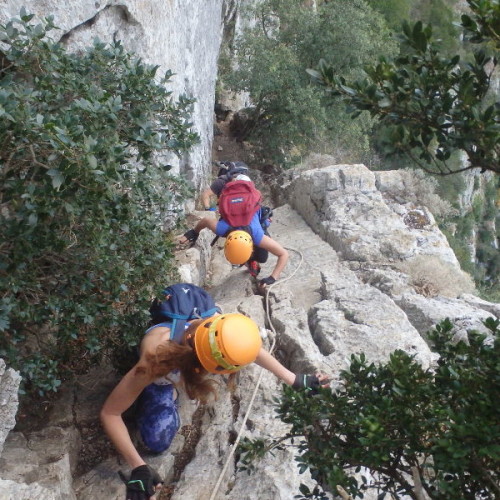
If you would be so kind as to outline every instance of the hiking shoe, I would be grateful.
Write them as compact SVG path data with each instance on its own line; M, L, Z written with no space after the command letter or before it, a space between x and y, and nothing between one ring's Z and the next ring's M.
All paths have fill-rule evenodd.
M251 276L256 277L260 272L261 268L258 262L254 260L251 260L247 262L247 266L251 275Z

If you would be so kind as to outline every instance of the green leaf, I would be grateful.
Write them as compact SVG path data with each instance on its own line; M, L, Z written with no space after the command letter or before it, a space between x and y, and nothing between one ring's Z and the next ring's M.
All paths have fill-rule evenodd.
M89 165L91 169L95 170L96 169L98 164L97 159L94 155L87 155L87 160Z
M343 85L338 86L344 91L344 93L348 94L350 96L355 96L357 93L353 88Z
M31 226L35 226L38 222L38 215L35 213L31 213L28 218L28 224Z
M57 169L50 169L47 171L47 175L49 175L52 179L52 185L53 187L57 192L64 181L64 177L61 172Z
M377 103L380 108L386 108L391 106L392 102L390 98L389 97L385 97L381 99Z
M322 81L323 78L321 73L316 70L312 69L306 69L307 74L309 74L314 80L318 81Z

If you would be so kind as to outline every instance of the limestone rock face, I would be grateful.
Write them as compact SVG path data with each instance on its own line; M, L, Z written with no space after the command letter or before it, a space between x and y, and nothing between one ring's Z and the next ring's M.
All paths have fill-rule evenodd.
M390 195L398 190L397 172L391 172L390 176L383 172L375 174L362 165L337 165L324 168L304 171L288 186L288 198L291 204L304 218L313 230L317 233L348 261L366 262L383 264L407 260L420 255L438 255L442 260L450 263L459 271L458 262L443 234L439 231L432 215L425 207L416 207L399 202Z
M225 11L236 1L210 0L151 0L146 2L141 0L90 0L62 2L58 0L5 0L0 8L0 22L4 22L14 16L18 16L20 7L24 6L28 12L33 13L39 18L53 14L56 26L60 28L53 36L66 44L71 51L90 45L96 36L105 42L121 40L125 48L135 53L146 62L160 66L159 75L170 69L175 73L170 86L175 96L186 94L196 99L192 119L194 126L200 137L200 143L180 161L174 157L167 159L198 188L210 170L211 147L213 135L213 108L217 70L217 62L222 30L223 4Z
M76 499L73 487L71 462L76 458L76 450L79 446L79 438L77 429L67 429L48 427L38 433L34 433L27 439L23 434L16 432L10 434L5 444L5 448L0 460L0 470L2 470L2 478L16 482L19 489L23 489L24 485L34 483L42 488L39 499L52 498L59 500L72 500Z
M10 368L7 368L3 359L0 359L0 455L1 455L6 437L15 425L16 421L15 418L18 406L18 393L19 385L21 381L21 377L18 372Z
M43 487L36 483L32 484L20 484L13 481L0 479L0 489L2 500L31 500L35 498L37 499L50 500L59 500L60 496L52 491Z
M279 185L281 206L275 208L270 235L288 249L290 258L281 278L264 297L256 294L256 285L244 266L233 269L224 259L221 241L211 246L213 235L205 229L195 247L177 254L181 279L206 286L224 312L238 311L253 318L261 328L264 345L293 373L325 372L337 383L340 370L345 369L351 355L363 352L370 361L383 363L396 348L413 355L425 367L432 367L435 360L424 334L445 316L456 322L458 336L465 336L470 328L481 329L484 318L500 314L500 305L477 299L445 238L427 208L405 201L398 172L373 173L362 165L334 165L327 168L290 171ZM286 433L286 426L275 417L273 398L281 392L280 381L254 364L240 371L234 388L225 376L213 376L218 383L218 399L200 408L181 392L179 401L182 425L169 450L161 455L142 455L168 482L174 480L172 500L270 500L294 498L301 482L313 489L314 483L308 472L299 475L292 448L264 456L250 475L238 469L231 447L238 436L253 438L278 437ZM10 432L0 459L0 498L27 498L28 485L40 500L104 498L114 500L123 499L124 489L116 471L128 469L112 451L94 468L76 474L76 457L86 448L85 431L99 429L98 413L107 394L117 382L117 374L102 369L92 376L81 377L77 386L62 394L43 431L26 435L19 432ZM152 13L144 2L122 2L130 13L128 29L141 31L141 21L134 25L130 20L184 12L181 2L166 2ZM269 276L277 260L271 255L258 277ZM91 4L83 4L76 19L91 10ZM217 2L206 1L203 8L221 8ZM102 16L109 16L118 4L112 2ZM146 32L140 43L152 44ZM445 281L453 281L453 287L443 288ZM71 19L61 16L61 23Z
M286 247L290 249L293 256L286 270L291 275L289 280L271 291L272 320L278 332L280 347L286 354L286 360L294 372L309 372L318 368L330 374L336 374L347 367L346 363L351 354L364 352L369 360L376 361L385 361L394 349L401 349L417 356L424 366L430 366L433 357L427 346L407 317L391 297L364 283L341 260L333 248L312 232L297 212L287 206L276 209L271 234Z

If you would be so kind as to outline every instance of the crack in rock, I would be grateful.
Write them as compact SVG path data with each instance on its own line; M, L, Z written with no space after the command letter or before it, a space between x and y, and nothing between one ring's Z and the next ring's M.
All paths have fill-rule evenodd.
M73 35L84 30L90 29L100 18L105 12L113 11L117 13L118 17L125 21L127 23L134 26L140 25L139 21L132 15L128 7L123 4L119 4L115 5L108 5L100 10L92 17L76 26L61 36L58 43L67 44ZM100 4L96 2L96 7Z

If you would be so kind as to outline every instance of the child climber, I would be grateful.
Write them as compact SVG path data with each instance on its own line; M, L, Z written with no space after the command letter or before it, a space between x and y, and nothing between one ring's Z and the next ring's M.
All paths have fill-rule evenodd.
M239 229L235 230L223 219L217 221L207 217L202 218L196 225L195 228L188 231L179 240L182 245L188 242L195 243L201 230L208 228L218 236L222 237L226 237L224 252L228 261L235 265L240 265L250 261L261 262L267 261L267 250L278 258L275 268L269 276L260 280L259 285L263 287L273 284L279 277L285 267L288 260L288 251L269 236L265 234L260 221L261 215L261 210L257 210L246 230ZM253 272L259 273L260 267Z
M305 388L315 390L327 382L323 375L311 375L295 374L285 367L263 348L258 326L249 318L239 313L225 314L216 313L203 319L203 309L212 312L208 307L194 307L190 316L202 316L188 323L173 325L172 320L155 324L147 330L141 342L139 360L117 385L106 400L100 414L104 429L118 451L132 469L131 476L126 482L127 500L147 500L153 495L161 481L157 473L148 466L135 447L121 415L138 399L139 406L138 426L144 444L153 451L158 453L167 450L180 426L175 397L176 389L183 387L189 398L205 403L214 392L214 381L206 377L210 374L230 374L253 362L273 373L285 383L297 389ZM187 300L202 297L206 303L213 300L205 291L191 284L178 284L166 289L166 305L172 305ZM153 316L153 320L160 321L162 316Z
M225 254L227 259L234 265L246 264L252 277L257 277L261 269L260 264L267 262L269 251L259 243L264 235L269 237L267 230L272 212L270 208L261 206L260 201L262 196L260 191L256 190L252 181L247 175L248 167L242 162L223 162L226 168L224 172L220 171L219 176L211 185L201 193L201 200L206 210L216 210L210 207L210 196L217 196L221 218L226 224L221 232L216 232L217 236L227 236L232 230L239 229L246 231L247 237L241 230L234 234L234 238L226 240ZM234 196L227 194L229 185L231 190L236 185L235 181L244 181L243 185L249 188L242 191L237 188ZM194 244L197 237L196 229L186 233L180 243L189 241ZM279 276L279 272L275 272L275 276L269 277L261 282L261 287L270 284ZM225 204L221 200L229 198L229 203ZM232 214L232 209L237 211L238 215Z

